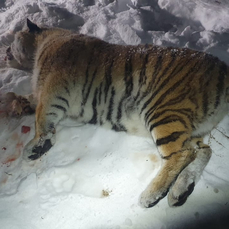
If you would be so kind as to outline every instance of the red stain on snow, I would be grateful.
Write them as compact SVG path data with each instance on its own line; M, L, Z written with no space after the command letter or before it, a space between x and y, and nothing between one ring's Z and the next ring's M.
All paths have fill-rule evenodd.
M3 162L1 163L4 164L8 164L16 160L18 158L16 158L12 156L10 157L9 157Z
M15 154L12 155L6 158L2 163L3 164L7 165L8 168L11 164L13 162L19 158L20 157L23 146L23 142L18 142L16 145L16 150Z
M10 156L5 159L2 163L3 164L7 165L8 168L11 164L13 162L18 159L21 153L21 150L16 150L16 153L15 154Z
M29 130L32 129L28 126L22 126L21 129L21 133L25 134L31 131Z
M14 153L3 160L2 164L8 165L7 166L8 168L11 164L13 162L19 158L21 154L22 150L24 146L23 142L20 139L20 135L17 133L13 133L11 137L11 139L13 142L17 142L16 146L15 147L15 153ZM28 126L22 126L21 129L21 133L25 134L29 132L31 128ZM2 150L6 151L4 150L8 149L6 147L2 147Z
M23 148L23 142L19 142L18 144L17 142L16 148L20 150L22 150L19 148Z

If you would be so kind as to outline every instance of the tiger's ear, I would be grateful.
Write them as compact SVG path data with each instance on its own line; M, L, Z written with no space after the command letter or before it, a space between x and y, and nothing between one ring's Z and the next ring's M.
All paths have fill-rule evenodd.
M36 32L41 32L41 29L34 23L32 23L27 17L27 26L29 30L29 32L33 33Z

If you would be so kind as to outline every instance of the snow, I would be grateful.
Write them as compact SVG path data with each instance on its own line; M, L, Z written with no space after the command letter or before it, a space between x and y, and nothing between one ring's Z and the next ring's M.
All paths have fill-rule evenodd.
M206 138L206 142L214 149L212 157L193 193L183 207L176 208L169 208L166 197L154 207L149 209L143 209L138 204L139 195L158 171L161 162L154 144L151 139L113 132L96 126L87 125L81 126L68 120L58 125L56 144L48 153L40 159L29 163L22 160L23 146L34 136L34 116L17 119L0 118L0 222L1 228L8 229L39 229L43 228L84 229L115 229L188 228L208 226L208 228L228 228L229 206L229 139L229 120L228 116ZM78 31L82 33L95 36L112 43L125 44L151 43L164 46L185 47L209 52L229 64L229 23L229 2L220 0L116 0L45 0L41 1L29 0L1 0L0 5L0 95L10 91L24 95L31 92L30 81L30 75L23 71L6 68L4 61L6 46L12 42L14 33L22 28L27 17L40 25L57 26ZM24 134L20 131L23 125L31 127L30 132Z

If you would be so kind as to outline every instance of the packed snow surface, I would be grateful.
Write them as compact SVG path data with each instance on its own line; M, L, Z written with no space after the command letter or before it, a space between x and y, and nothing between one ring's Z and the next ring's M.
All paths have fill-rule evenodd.
M123 229L132 228L137 229L196 228L208 224L208 228L229 228L226 221L229 216L229 120L228 116L204 139L213 148L213 155L193 193L184 206L177 208L169 208L166 197L154 207L149 209L143 209L138 204L138 197L159 169L161 161L158 155L157 150L152 140L147 138L132 136L122 133L117 133L95 126L88 125L82 126L69 120L63 122L57 129L57 143L48 153L40 159L29 163L22 160L23 147L34 136L34 116L29 116L19 119L0 118L0 229ZM31 75L23 71L6 68L4 60L6 47L13 41L14 34L24 26L26 17L39 25L54 26L73 30L100 38L111 43L136 45L142 43L150 43L163 46L186 47L211 53L229 64L229 2L222 0L87 0L1 0L0 5L0 95L10 91L23 95L31 92L30 81ZM31 129L26 133L23 128L28 125Z

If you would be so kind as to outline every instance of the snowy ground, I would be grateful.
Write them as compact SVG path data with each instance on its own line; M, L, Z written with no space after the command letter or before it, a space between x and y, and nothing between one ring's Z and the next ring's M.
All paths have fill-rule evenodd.
M139 229L194 228L208 226L207 228L229 228L228 220L229 216L229 138L229 117L225 118L206 140L211 146L213 150L213 155L192 195L184 206L177 208L168 208L166 197L153 208L149 209L142 209L138 204L138 198L141 193L160 167L160 160L152 140L114 132L89 125L76 127L77 123L66 122L58 127L57 142L47 155L36 161L28 163L22 160L21 156L24 146L32 137L34 133L34 116L19 119L0 119L0 227L6 229L125 229L130 228ZM29 0L0 0L0 94L10 91L20 94L26 94L30 92L30 75L22 71L5 68L4 55L6 47L13 39L13 34L21 29L27 17L40 25L55 26L76 30L82 33L92 35L113 43L128 44L150 43L166 46L186 47L209 52L229 64L229 2L224 0L115 0L45 0L41 1ZM22 133L22 126L30 126L31 130L27 133Z

